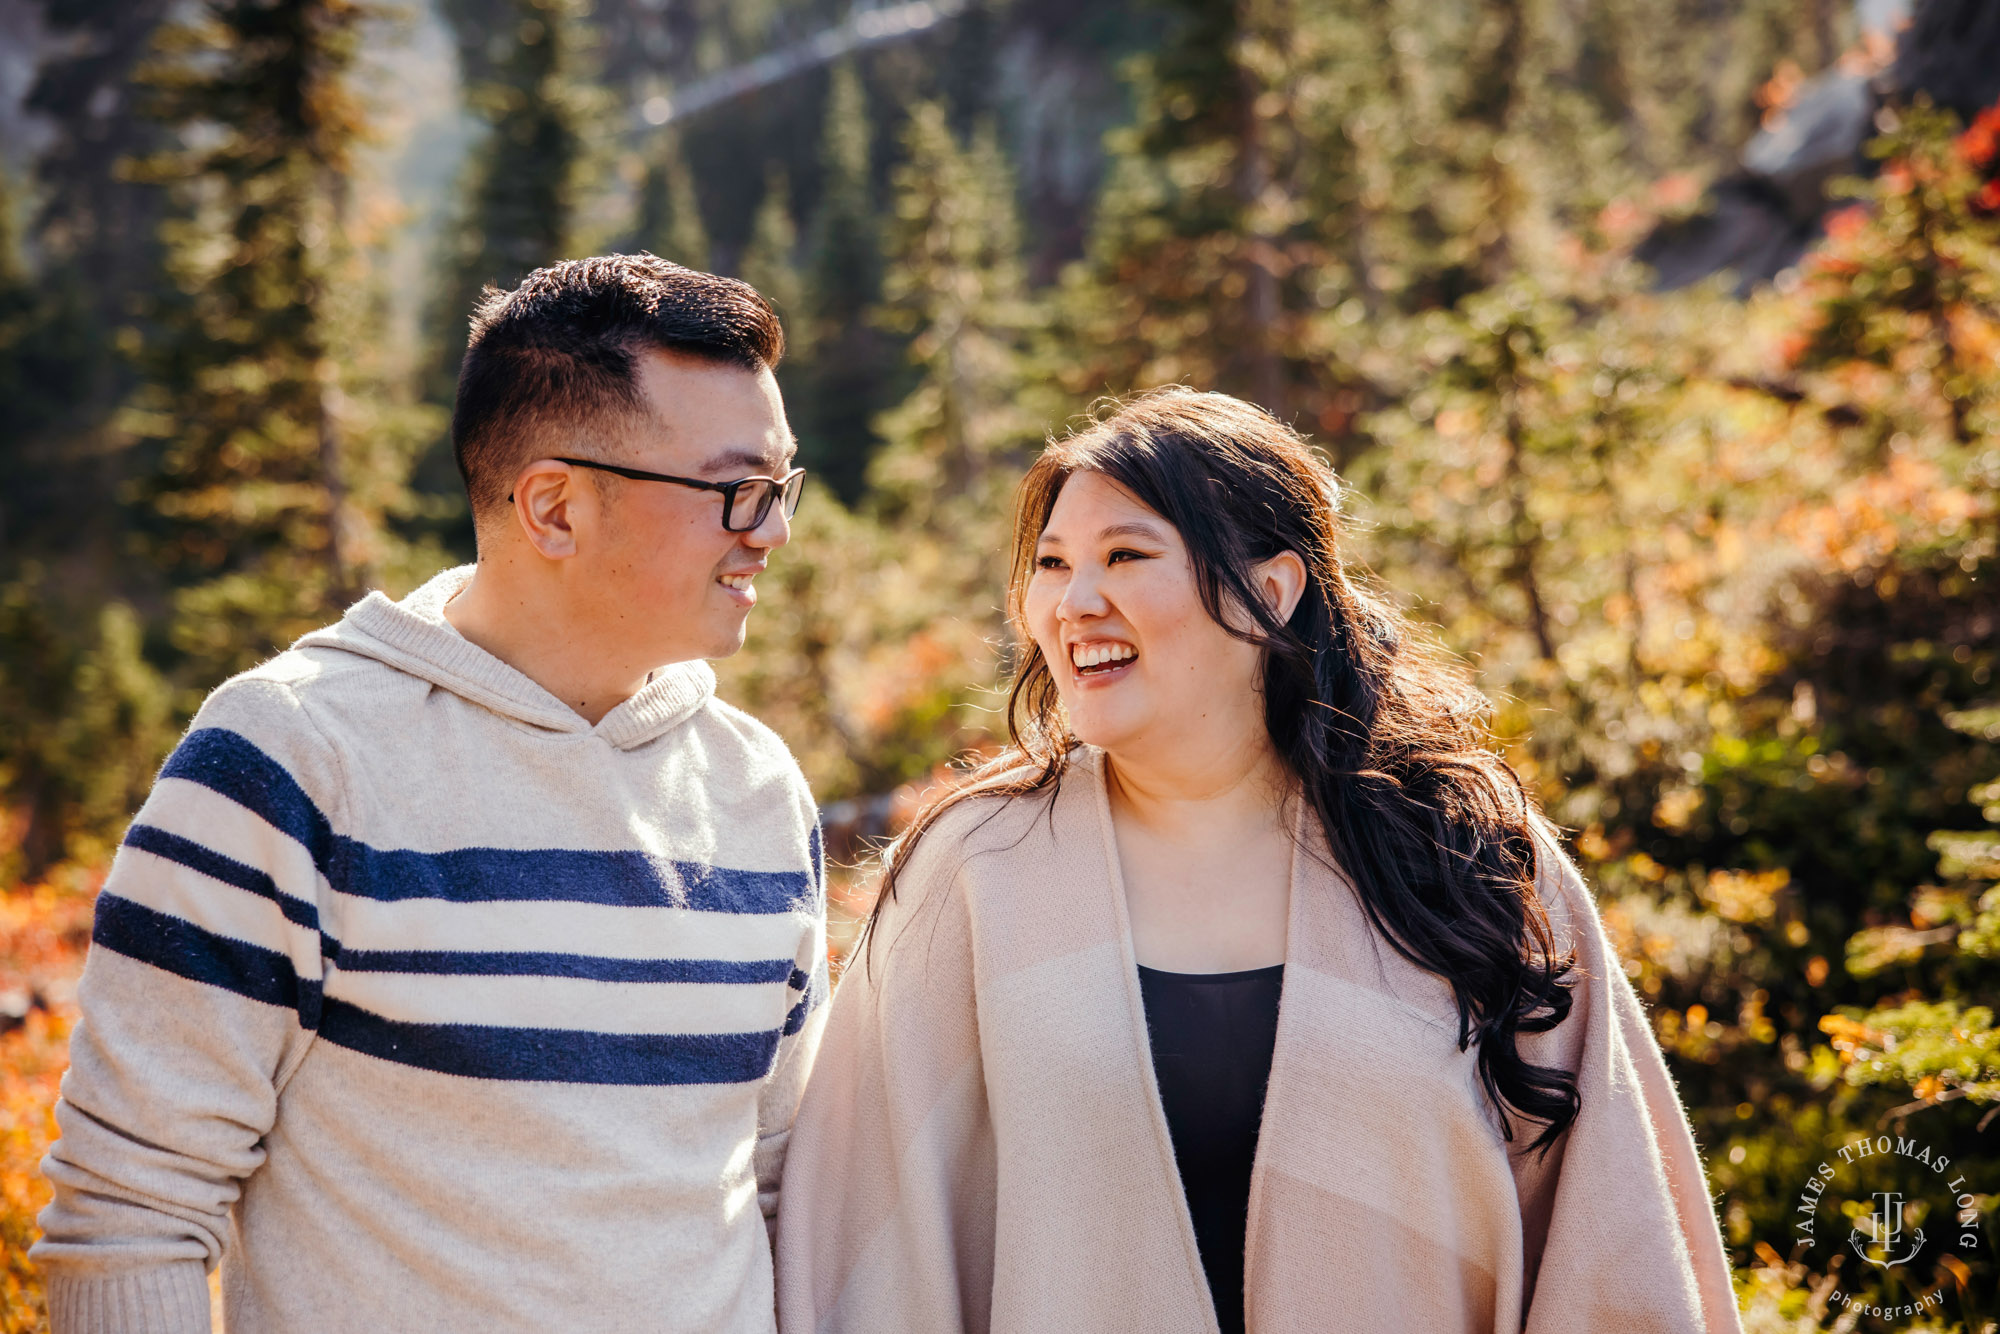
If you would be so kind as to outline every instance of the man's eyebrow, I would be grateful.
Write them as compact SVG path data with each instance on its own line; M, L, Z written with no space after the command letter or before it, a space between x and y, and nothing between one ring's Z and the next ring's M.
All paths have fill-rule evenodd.
M778 472L783 472L797 452L797 443L794 437L774 466L772 456L767 450L744 447L735 447L723 450L711 456L700 465L698 471L704 474L747 468L759 470L769 469Z

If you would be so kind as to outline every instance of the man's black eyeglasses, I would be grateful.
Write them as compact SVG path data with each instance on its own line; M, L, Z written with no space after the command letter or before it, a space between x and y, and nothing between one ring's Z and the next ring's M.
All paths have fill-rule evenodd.
M720 492L724 497L723 526L726 531L741 532L754 530L764 522L774 500L782 494L784 516L788 521L796 513L806 472L802 467L794 469L781 478L753 476L722 483L655 473L582 458L557 458L560 462L607 472L631 479L662 482L698 489Z

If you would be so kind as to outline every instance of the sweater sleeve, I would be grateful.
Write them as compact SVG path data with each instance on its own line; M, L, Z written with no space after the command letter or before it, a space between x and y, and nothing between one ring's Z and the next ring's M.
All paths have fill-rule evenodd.
M773 1068L759 1095L758 1134L754 1162L759 1204L768 1227L775 1229L787 1151L799 1104L812 1071L825 1027L831 985L827 957L825 865L823 835L809 794L804 798L810 823L810 893L801 910L807 917L789 986L797 996L784 1023Z
M989 1328L998 1173L977 1032L971 920L955 871L963 856L945 820L931 829L899 878L897 893L847 967L829 1017L826 1039L794 1129L777 1238L779 1326L783 1334L869 1334L892 1329L952 1334Z
M1590 891L1547 831L1538 840L1539 886L1558 945L1575 951L1573 1010L1553 1031L1521 1038L1522 1056L1536 1064L1559 1066L1574 1072L1581 1103L1577 1120L1545 1156L1527 1151L1535 1123L1518 1126L1513 1162L1523 1211L1527 1295L1526 1334L1584 1334L1613 1327L1637 1334L1740 1334L1728 1262L1691 1128L1640 1002L1605 934Z
M229 1213L245 1181L262 1163L281 1088L307 1051L318 1020L321 977L318 889L334 837L322 810L338 788L335 759L284 683L249 676L226 684L209 699L172 755L124 839L100 896L79 997L82 1012L56 1112L60 1135L42 1165L55 1190L31 1255L46 1275L52 1334L189 1334L210 1329L205 1270L215 1267L229 1234Z

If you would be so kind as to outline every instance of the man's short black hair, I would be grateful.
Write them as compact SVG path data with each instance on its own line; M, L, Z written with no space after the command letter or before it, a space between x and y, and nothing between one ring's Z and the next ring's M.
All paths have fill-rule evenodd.
M784 350L784 336L775 310L755 289L740 281L686 268L649 254L601 256L558 263L532 272L511 292L487 287L472 314L469 344L459 374L452 428L454 452L475 517L502 503L519 468L538 456L572 452L568 431L644 412L644 401L636 377L637 355L651 348L754 371L777 366Z

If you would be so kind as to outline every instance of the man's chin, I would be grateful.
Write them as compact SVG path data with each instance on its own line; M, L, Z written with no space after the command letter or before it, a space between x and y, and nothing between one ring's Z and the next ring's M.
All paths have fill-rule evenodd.
M747 615L737 616L733 626L718 627L710 642L710 650L702 654L703 658L716 659L732 656L744 647L747 637Z

